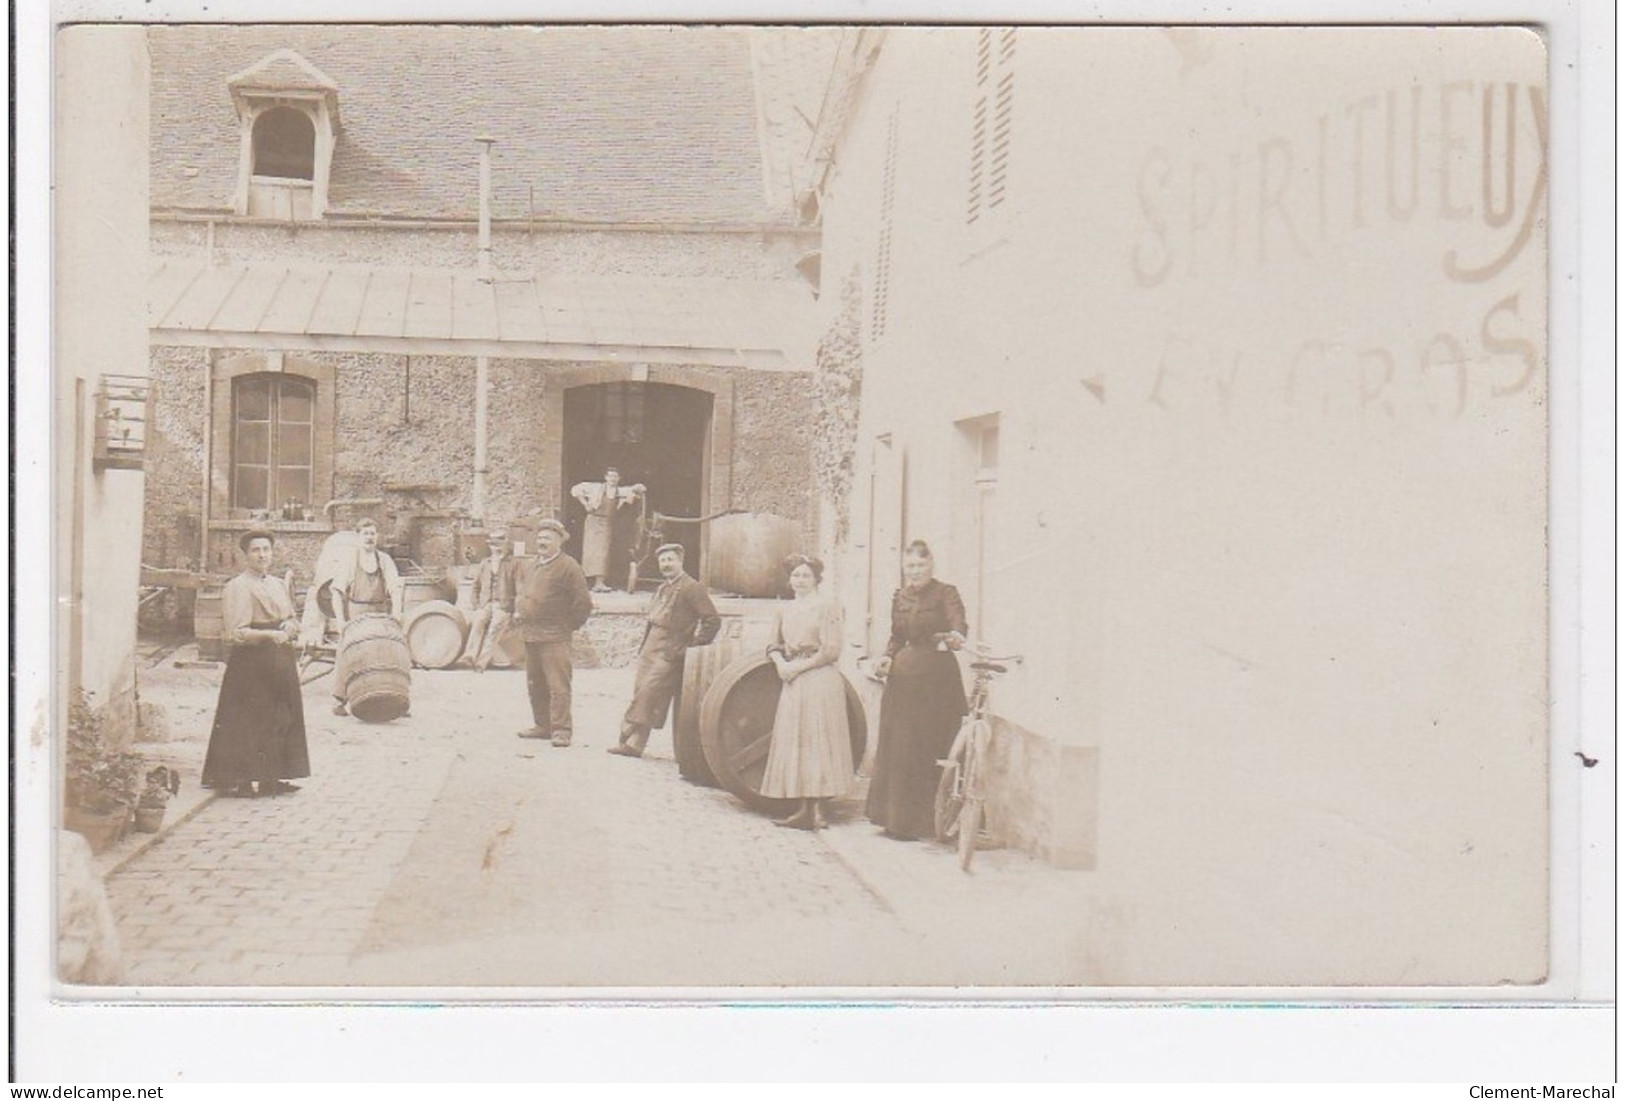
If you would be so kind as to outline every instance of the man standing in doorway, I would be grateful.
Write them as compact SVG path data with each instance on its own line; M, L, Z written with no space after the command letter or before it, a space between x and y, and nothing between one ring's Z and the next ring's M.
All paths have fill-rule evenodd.
M518 734L520 738L549 739L554 747L568 747L572 740L571 686L572 682L571 637L591 616L592 604L585 575L576 561L560 552L567 534L563 525L555 519L541 520L536 532L537 557L518 561L505 575L503 605L525 642L527 686L534 725Z
M685 652L689 647L707 645L717 636L721 620L704 585L684 572L684 548L679 544L665 544L658 548L657 561L663 580L652 599L638 660L633 697L623 719L619 743L607 752L628 757L641 757L652 729L663 727L672 701L681 684Z
M586 510L582 549L582 565L594 592L608 592L612 589L605 581L610 578L613 565L611 554L618 511L622 506L632 503L646 492L643 484L621 487L619 470L611 466L606 472L602 483L582 482L571 488L571 494Z

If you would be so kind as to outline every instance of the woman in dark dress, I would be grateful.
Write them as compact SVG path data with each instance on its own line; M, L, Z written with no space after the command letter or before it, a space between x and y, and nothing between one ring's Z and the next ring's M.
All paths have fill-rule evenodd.
M934 837L934 800L941 773L938 761L948 754L968 705L955 652L964 645L967 627L964 606L957 589L934 579L930 548L918 539L905 550L903 568L905 584L893 598L891 635L885 656L876 663L876 672L887 678L880 707L875 764L866 804L866 815L890 836L902 840Z
M300 630L286 584L269 576L274 540L267 530L245 532L240 541L249 568L226 584L222 593L223 635L230 649L202 774L202 785L220 789L223 795L241 797L276 795L299 790L286 780L310 775L310 770L295 647Z

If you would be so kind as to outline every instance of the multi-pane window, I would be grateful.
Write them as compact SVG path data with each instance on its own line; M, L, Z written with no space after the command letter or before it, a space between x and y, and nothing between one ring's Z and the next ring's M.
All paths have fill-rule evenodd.
M970 174L966 218L967 224L974 225L990 216L1006 199L1012 137L1017 30L1012 27L999 29L981 28L977 34L970 148Z
M606 385L602 392L604 404L603 421L606 441L610 443L637 444L644 439L645 396L643 385L636 383L615 383Z
M233 382L232 506L241 509L276 509L290 502L310 503L313 493L315 382L300 377L277 374L254 374L237 377Z

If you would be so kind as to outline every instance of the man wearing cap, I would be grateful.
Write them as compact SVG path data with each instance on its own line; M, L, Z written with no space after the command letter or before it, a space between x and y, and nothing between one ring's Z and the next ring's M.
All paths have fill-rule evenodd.
M652 729L663 727L673 699L682 681L685 649L708 644L716 637L722 622L704 585L684 572L684 548L679 544L665 544L658 548L657 561L663 581L652 598L638 660L633 697L623 719L619 743L607 751L620 756L641 757Z
M575 560L560 552L567 534L563 525L551 518L539 522L536 533L537 557L516 562L503 583L503 606L520 632L525 644L527 685L534 725L518 734L520 738L549 739L554 747L568 747L572 739L571 684L572 680L571 637L590 618L592 604L585 575Z
M498 641L508 622L508 616L503 607L503 586L512 564L507 554L508 533L504 529L495 528L488 532L488 557L479 566L474 579L472 595L473 611L469 634L469 662L476 672L484 672L493 659Z

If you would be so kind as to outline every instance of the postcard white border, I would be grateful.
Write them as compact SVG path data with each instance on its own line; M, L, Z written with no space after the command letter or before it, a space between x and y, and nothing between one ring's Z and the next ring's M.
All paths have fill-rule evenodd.
M1609 1L1336 0L1320 3L1099 0L1093 3L1034 2L560 3L359 1L343 6L343 21L689 21L1209 23L1523 23L1542 26L1550 48L1551 162L1552 659L1553 663L1552 799L1553 977L1543 1006L1517 990L1264 990L1112 992L1104 1004L992 1004L981 990L973 1003L904 1006L879 1002L740 1006L748 992L694 991L704 1005L428 1005L449 991L384 992L414 1004L138 1006L54 1003L48 998L45 920L51 891L44 777L18 773L14 818L16 1072L21 1081L172 1081L784 1078L1378 1080L1611 1080L1615 966L1614 553L1613 194L1615 14ZM332 21L332 3L68 0L16 12L16 349L14 738L31 738L48 685L49 565L49 203L49 61L54 21ZM1602 764L1582 775L1572 753L1582 750Z

